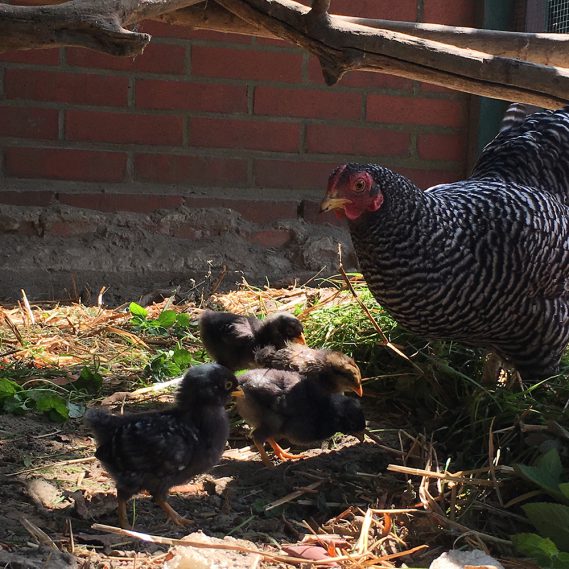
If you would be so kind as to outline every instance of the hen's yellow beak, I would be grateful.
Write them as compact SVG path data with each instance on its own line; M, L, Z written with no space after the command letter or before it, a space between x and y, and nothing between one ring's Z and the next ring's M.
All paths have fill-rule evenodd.
M292 339L292 342L295 343L303 345L306 345L306 341L305 337L303 333L300 334L300 335Z
M351 200L343 198L338 198L330 196L326 196L322 201L320 205L320 212L322 213L331 211L335 209L341 209L352 202Z

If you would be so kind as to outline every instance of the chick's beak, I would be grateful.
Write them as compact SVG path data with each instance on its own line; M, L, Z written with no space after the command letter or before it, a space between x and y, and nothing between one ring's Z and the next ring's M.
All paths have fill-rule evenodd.
M303 345L306 345L306 341L305 337L303 333L300 334L300 335L292 339L292 342L295 343Z
M238 387L238 388L231 392L231 396L235 398L244 398L244 393L241 387Z
M353 201L343 198L338 198L331 195L325 197L322 201L320 205L320 213L328 212L337 209L342 209Z
M360 397L364 396L363 395L363 387L361 383L359 384L353 388L353 391Z

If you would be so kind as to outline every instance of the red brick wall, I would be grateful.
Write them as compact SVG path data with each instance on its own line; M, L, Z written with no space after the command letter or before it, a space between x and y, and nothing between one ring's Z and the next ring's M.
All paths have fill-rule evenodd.
M350 74L332 89L323 83L317 62L307 54L283 42L204 32L192 32L185 28L147 22L142 28L154 37L143 55L133 60L107 56L83 49L58 49L8 53L0 56L0 145L2 149L0 202L44 205L51 200L104 209L123 208L146 211L155 207L174 207L196 190L213 198L231 194L237 197L264 196L287 201L314 195L323 188L330 169L345 160L378 161L411 177L421 186L455 179L464 173L466 153L467 98L453 92L386 75L358 72ZM332 11L360 16L473 25L475 0L449 2L442 0L334 0ZM136 191L136 197L119 195ZM294 208L282 214L295 215Z

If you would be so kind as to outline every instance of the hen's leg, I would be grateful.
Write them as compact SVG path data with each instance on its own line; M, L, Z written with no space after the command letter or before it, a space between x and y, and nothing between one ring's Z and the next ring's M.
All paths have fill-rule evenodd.
M181 526L188 526L193 524L192 520L184 517L177 513L165 498L159 498L155 497L154 499L157 505L165 512L167 517L171 521L176 525Z
M292 454L286 451L272 438L268 438L267 441L273 449L276 455L279 459L284 461L289 460L296 460L305 458L305 455L302 454L298 455Z

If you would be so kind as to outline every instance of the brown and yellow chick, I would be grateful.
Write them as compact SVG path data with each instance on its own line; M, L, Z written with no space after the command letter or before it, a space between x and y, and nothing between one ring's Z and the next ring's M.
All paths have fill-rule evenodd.
M317 382L326 393L343 393L351 390L361 397L363 392L361 371L354 360L350 357L340 352L324 349L312 349L305 345L288 343L285 347L280 349L270 346L255 351L255 363L261 368L277 369L297 372L304 377Z

